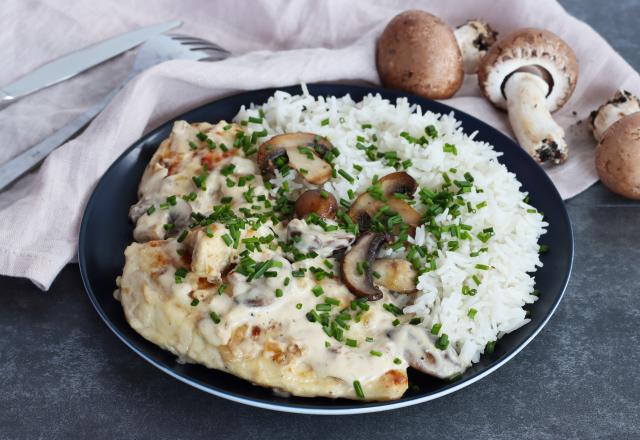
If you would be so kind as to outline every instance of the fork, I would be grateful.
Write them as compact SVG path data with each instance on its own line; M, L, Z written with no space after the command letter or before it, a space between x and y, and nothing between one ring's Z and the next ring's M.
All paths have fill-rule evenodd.
M160 34L150 39L141 46L136 55L132 70L125 80L117 87L86 111L39 143L31 147L0 166L0 191L36 165L49 155L52 151L77 134L93 119L100 113L120 90L132 79L145 70L155 65L166 61L178 59L188 59L200 61L215 61L222 60L230 56L230 52L211 42L203 39L177 34L164 35Z

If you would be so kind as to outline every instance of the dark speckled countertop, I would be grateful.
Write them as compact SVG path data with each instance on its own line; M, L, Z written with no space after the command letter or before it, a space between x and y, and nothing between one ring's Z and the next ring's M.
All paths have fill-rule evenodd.
M537 338L511 362L480 382L436 401L385 413L335 418L286 414L252 408L210 396L165 375L138 357L114 336L100 320L83 291L77 265L67 266L46 295L23 279L0 278L0 439L29 438L101 438L313 439L433 438L440 439L587 439L591 438L640 439L640 248L634 242L640 219L640 204L613 195L598 184L567 203L575 234L576 251L573 275L564 298L553 318ZM640 0L597 1L591 0L561 0L562 4L573 14L598 30L636 69L640 69Z

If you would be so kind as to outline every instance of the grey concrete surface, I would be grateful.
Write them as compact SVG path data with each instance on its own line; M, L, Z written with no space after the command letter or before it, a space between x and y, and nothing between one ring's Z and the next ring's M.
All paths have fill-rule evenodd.
M487 378L456 393L433 402L385 413L335 418L284 414L252 408L215 398L172 379L144 362L115 338L97 316L83 292L77 266L66 267L47 294L43 294L25 280L0 278L0 439L37 438L107 438L310 439L434 438L439 439L640 439L640 277L640 253L635 236L640 222L640 204L614 196L599 184L567 203L575 231L576 251L574 274L564 299L551 321L535 340L512 361ZM570 12L594 26L635 68L640 69L640 0L609 2L565 0L561 1Z

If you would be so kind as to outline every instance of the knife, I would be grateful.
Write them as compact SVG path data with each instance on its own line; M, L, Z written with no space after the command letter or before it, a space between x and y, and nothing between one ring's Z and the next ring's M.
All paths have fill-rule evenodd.
M179 26L183 23L175 20L142 28L138 30L117 36L69 54L48 63L40 67L10 84L0 89L0 110L22 97L67 79L137 46L156 34L162 33Z

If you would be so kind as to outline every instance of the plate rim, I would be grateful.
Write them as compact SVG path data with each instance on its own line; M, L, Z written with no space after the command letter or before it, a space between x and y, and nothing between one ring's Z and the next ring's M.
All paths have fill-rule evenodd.
M144 140L153 136L165 129L167 125L190 113L198 111L213 104L236 98L243 95L266 93L272 94L279 90L290 92L301 84L243 91L212 100L182 112L160 123L153 129L143 134L121 153L99 178L84 208L78 238L78 261L83 287L92 305L104 323L123 343L144 360L166 374L182 382L206 393L231 401L255 407L288 413L319 415L351 415L387 411L415 405L437 399L471 385L497 370L521 352L543 329L554 314L566 292L573 269L575 246L573 228L565 204L553 182L543 169L541 174L554 191L553 197L560 199L561 215L567 224L570 247L568 269L564 275L561 290L547 315L525 340L508 353L504 355L483 371L458 383L452 382L439 391L425 395L393 401L369 402L334 408L319 408L302 404L282 403L271 403L225 391L179 373L144 353L117 328L100 305L90 282L86 264L85 245L90 214L96 203L95 198L99 187L104 184L106 176L132 151L141 147ZM467 113L445 103L431 100L401 91L385 89L381 87L325 82L305 84L311 95L317 95L311 89L326 87L342 88L341 96L352 93L353 89L369 93L393 93L401 97L426 100L478 122L505 137L517 145L503 133L485 122ZM524 159L531 161L533 166L540 167L526 152L522 151Z

